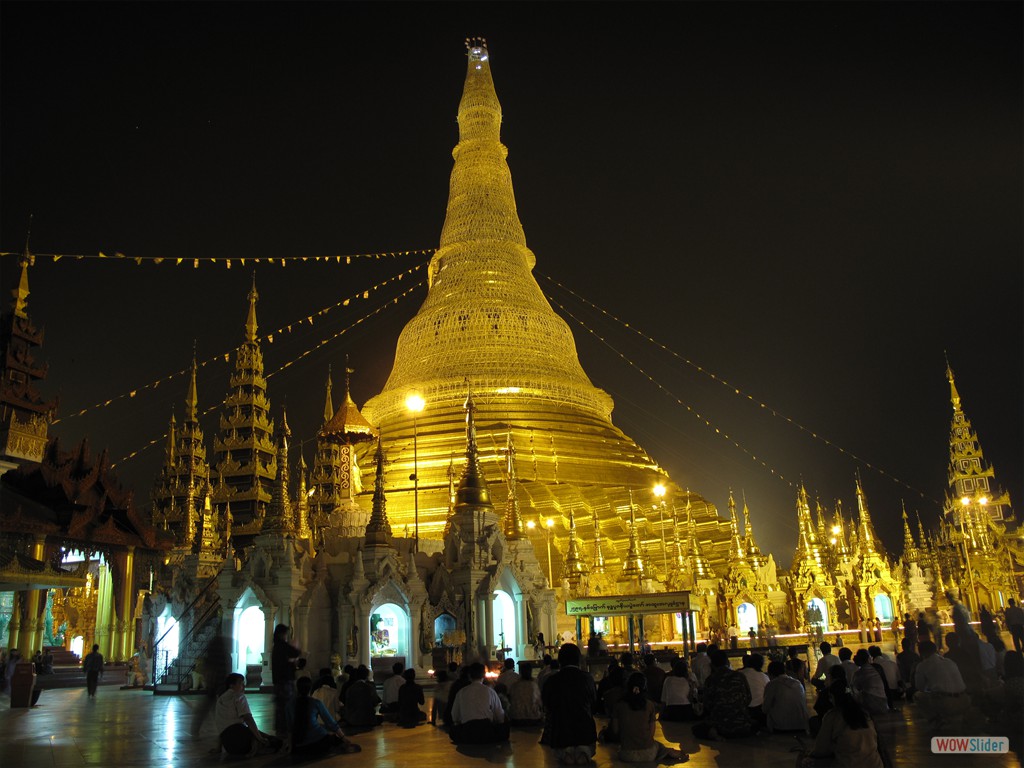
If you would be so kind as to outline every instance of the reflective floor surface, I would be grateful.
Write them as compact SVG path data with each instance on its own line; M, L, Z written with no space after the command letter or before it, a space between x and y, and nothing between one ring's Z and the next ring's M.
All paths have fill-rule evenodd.
M287 755L271 755L242 760L226 760L210 750L217 744L211 717L204 721L198 739L190 735L191 721L202 704L202 697L159 696L140 690L123 690L104 685L91 701L83 688L45 691L34 709L9 709L8 699L0 699L0 767L5 768L63 768L73 766L97 766L123 768L138 766L291 766L297 764ZM552 751L539 745L540 728L513 730L511 742L501 747L455 748L444 730L426 724L410 730L387 724L352 737L364 750L357 755L338 755L301 765L362 766L378 768L448 768L495 765L554 768L557 764ZM678 746L689 755L689 766L756 766L760 768L794 768L799 743L792 735L771 735L731 741L699 742L693 738L688 724L658 723L656 737L664 743ZM942 768L1007 768L1021 765L1015 754L961 756L931 754L929 737L915 720L915 706L909 705L880 719L879 728L889 741L896 766L938 766ZM272 700L269 694L249 694L250 705L260 727L268 732L272 726ZM598 745L597 768L631 765L617 760L614 746Z

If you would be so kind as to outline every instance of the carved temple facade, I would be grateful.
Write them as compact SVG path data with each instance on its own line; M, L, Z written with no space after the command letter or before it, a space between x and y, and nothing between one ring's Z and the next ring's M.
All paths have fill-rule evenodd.
M0 517L4 538L5 589L17 591L8 644L35 645L44 590L55 589L115 658L143 644L154 651L157 682L190 680L207 642L216 632L231 636L234 668L269 684L269 653L274 625L289 624L314 669L348 662L390 666L394 658L424 670L451 659L531 656L539 632L552 644L586 630L601 630L612 640L633 639L633 625L620 616L596 617L584 628L566 617L562 606L570 597L686 592L691 612L646 617L642 631L649 642L675 644L725 633L829 633L919 610L942 609L945 590L958 585L969 605L998 609L1020 590L1022 550L1007 495L998 489L948 371L953 403L948 501L939 530L914 534L904 511L904 553L896 559L881 545L860 476L852 478L858 506L853 517L796 493L797 542L788 571L758 547L746 498L739 510L730 490L727 518L702 496L676 485L648 454L612 423L612 398L592 385L579 362L570 328L551 309L531 272L536 262L518 218L487 47L471 42L447 212L423 305L398 338L394 367L382 390L360 409L350 395L347 360L344 396L335 408L330 371L311 465L293 448L286 413L272 407L258 329L255 279L208 461L193 360L181 418L171 415L163 465L146 516L111 479L104 456L93 462L84 447L65 455L45 434L53 408L33 388L45 372L28 354L42 339L26 319L27 261L4 332L4 372L0 409L5 501ZM71 576L59 565L70 550L104 554L104 570ZM51 569L50 582L13 579L19 568Z

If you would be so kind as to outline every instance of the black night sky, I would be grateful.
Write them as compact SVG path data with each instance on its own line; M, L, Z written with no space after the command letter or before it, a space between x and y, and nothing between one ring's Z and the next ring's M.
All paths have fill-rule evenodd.
M186 369L195 340L200 361L199 406L210 409L226 394L229 369L222 356L240 343L254 267L262 334L293 325L263 349L270 373L270 395L276 409L286 401L294 441L312 440L323 410L323 383L330 363L340 396L345 355L350 355L357 404L379 391L391 367L397 333L423 300L426 287L387 305L425 276L422 270L301 327L298 321L427 260L427 254L336 262L238 263L241 258L375 254L437 247L444 217L468 34L487 37L520 214L542 288L573 329L585 371L617 402L613 420L684 485L725 508L729 488L746 495L759 544L787 566L795 544L795 487L801 482L830 509L837 497L851 513L858 469L880 534L894 555L901 550L900 502L933 524L946 488L950 407L944 351L985 453L1018 510L1024 501L1022 415L1022 7L1020 3L121 3L5 2L1 3L0 249L21 252L31 214L31 250L40 255L30 273L29 315L46 329L47 394L60 396L58 434L66 448L86 437L116 461L157 441L116 469L144 506L160 462L170 409L182 412ZM69 258L100 252L168 259L161 264ZM16 257L2 257L4 302L14 287ZM385 308L327 344L318 343L379 308ZM190 263L195 257L232 259L232 266ZM217 419L202 422L211 448ZM655 347L611 318L658 341Z

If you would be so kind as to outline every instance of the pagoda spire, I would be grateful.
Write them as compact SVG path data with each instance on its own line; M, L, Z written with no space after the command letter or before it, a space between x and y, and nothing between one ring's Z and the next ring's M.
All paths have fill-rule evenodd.
M296 502L297 532L300 539L312 541L313 537L310 525L310 508L307 489L307 469L301 445L300 444L298 474L298 489Z
M456 494L456 508L466 504L475 506L482 505L492 506L487 483L480 466L477 443L475 423L475 417L476 407L470 387L464 406L466 413L466 464Z
M245 327L245 341L251 344L256 343L258 327L256 315L256 306L259 296L256 287L256 274L254 270L252 281L252 286L248 295L249 303L249 307Z
M375 479L372 503L372 513L366 528L365 541L367 548L382 546L391 546L392 529L386 513L386 500L384 490L384 471L385 459L380 435L378 435L377 446L375 456Z
M623 564L622 575L624 579L637 579L638 586L644 575L644 564L639 549L636 530L635 511L631 489L629 495L630 517L630 529L628 550Z
M606 567L605 558L603 552L599 518L595 509L593 513L594 535L594 559L593 572L599 574L604 574Z
M516 452L512 432L510 428L507 438L507 447L506 451L508 479L508 498L504 523L504 534L507 541L526 538L518 500L518 481L516 471Z
M185 420L191 422L196 421L197 415L198 400L197 387L197 372L196 347L194 342L189 384L185 402L186 403Z
M733 494L732 489L729 489L728 504L730 512L730 525L732 537L730 552L730 559L734 564L738 564L744 561L745 557L743 539L740 535L736 511L736 505Z
M856 494L858 507L859 521L859 537L860 550L866 554L872 554L876 552L876 538L872 523L868 506L865 495L862 488L859 472L856 475Z
M169 422L168 437L165 453L165 461L167 466L174 466L176 459L176 448L175 444L176 436L176 421L172 405L172 411Z
M324 414L324 424L329 424L334 414L332 394L331 368L328 364L328 371L326 383L326 390ZM346 385L346 391L348 388Z
M714 577L713 571L703 553L697 534L696 522L693 514L689 488L687 490L687 499L686 512L688 523L688 546L691 572L694 580Z
M569 535L568 544L563 566L562 578L568 581L572 590L577 590L589 574L589 570L582 556L578 542L573 508L569 509Z
M764 558L755 540L752 526L750 520L750 511L746 500L745 493L743 493L744 543L744 548L750 559L751 563L754 567L759 567L764 564Z
M273 533L290 534L294 533L294 518L288 492L289 480L288 459L290 430L287 423L286 412L282 407L281 423L277 431L277 450L276 477L271 496L270 505L261 527L261 533Z
M917 561L917 547L914 541L909 524L908 516L906 511L905 502L901 500L903 529L904 529L904 558L909 562Z

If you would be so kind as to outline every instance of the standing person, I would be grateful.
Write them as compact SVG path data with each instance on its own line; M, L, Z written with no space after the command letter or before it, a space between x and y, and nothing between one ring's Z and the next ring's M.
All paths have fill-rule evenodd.
M218 633L210 640L203 662L205 684L203 701L195 709L192 719L190 731L193 738L198 737L202 725L208 715L215 709L218 698L224 691L225 680L229 672L230 656L230 642L224 635Z
M910 640L912 648L916 648L918 640L918 629L916 621L911 616L908 612L904 614L903 626L904 640Z
M882 642L882 627L880 619L876 618L874 621L874 641L878 643Z
M593 715L596 698L596 688L592 675L580 669L581 651L575 644L567 643L560 648L558 656L559 670L550 677L542 690L542 697L547 719L541 742L554 748L559 764L586 764L592 759L596 751L597 731Z
M232 673L225 679L225 692L218 697L215 714L215 720L222 748L230 755L239 756L252 756L261 751L277 751L283 745L281 739L262 732L257 727L244 693L245 678L241 674Z
M99 644L93 644L91 652L83 660L82 664L83 670L86 674L87 687L88 697L93 698L95 697L98 684L98 679L103 676L104 670L104 660L102 654L99 653Z
M619 701L611 714L612 722L611 728L619 734L620 740L618 759L627 762L676 762L685 759L679 750L667 747L654 739L656 706L648 695L646 677L641 673L634 671L627 680L625 694Z
M738 639L739 631L735 624L730 624L728 628L728 636L730 648L734 650L738 648Z
M279 623L274 629L271 659L272 679L274 690L275 720L275 731L279 738L287 738L289 730L288 723L288 708L295 695L296 665L295 660L301 655L298 647L288 642L289 626Z
M1012 598L1008 600L1008 606L1005 611L1004 617L1008 632L1010 633L1014 645L1014 649L1019 652L1024 651L1024 610Z

